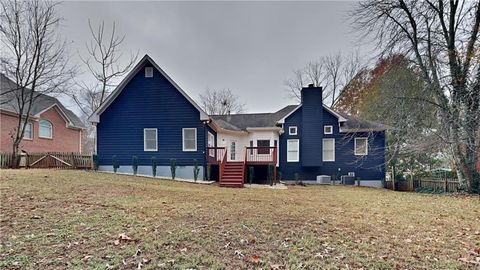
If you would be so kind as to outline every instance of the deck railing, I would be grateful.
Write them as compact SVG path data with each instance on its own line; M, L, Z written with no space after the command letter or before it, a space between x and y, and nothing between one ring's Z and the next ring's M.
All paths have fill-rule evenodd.
M272 164L276 164L277 162L277 147L246 147L245 158L247 164L267 164L271 163Z
M219 164L222 160L226 151L225 152L226 148L224 147L207 147L207 153L206 151L207 159L207 163L212 164Z

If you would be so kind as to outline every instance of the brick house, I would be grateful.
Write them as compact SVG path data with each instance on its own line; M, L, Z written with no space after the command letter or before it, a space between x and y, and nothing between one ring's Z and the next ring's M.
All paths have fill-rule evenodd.
M25 131L24 138L19 146L21 150L28 153L37 152L82 152L82 132L86 129L81 120L71 111L65 108L59 100L53 97L39 93L32 106L30 115ZM12 146L12 141L18 122L18 111L16 101L8 97L8 93L17 88L15 83L2 74L0 74L0 92L2 93L0 107L0 152L5 153L10 153L13 151Z

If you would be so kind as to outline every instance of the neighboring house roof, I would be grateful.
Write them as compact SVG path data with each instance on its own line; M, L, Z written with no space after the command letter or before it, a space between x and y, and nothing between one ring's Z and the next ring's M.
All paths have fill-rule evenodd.
M85 129L85 126L81 120L71 111L66 108L57 98L40 93L34 93L35 97L34 102L31 107L30 117L39 118L42 113L55 106L65 119L69 126L74 128ZM11 113L18 114L18 104L15 98L15 91L18 91L18 86L4 75L0 73L0 109ZM30 93L28 88L24 93Z
M213 115L209 116L215 121L215 123L219 126L224 129L236 131L245 131L249 128L275 128L277 127L276 123L286 115L288 114L298 106L296 105L289 105L276 112L272 113L255 113L241 114L219 115Z
M89 117L89 120L94 123L98 123L100 120L100 116L123 90L130 81L139 71L143 66L143 64L147 61L151 63L181 94L200 112L200 120L209 120L208 116L195 101L188 96L185 91L178 86L155 62L153 59L146 54L128 74L115 89L107 98L103 104Z

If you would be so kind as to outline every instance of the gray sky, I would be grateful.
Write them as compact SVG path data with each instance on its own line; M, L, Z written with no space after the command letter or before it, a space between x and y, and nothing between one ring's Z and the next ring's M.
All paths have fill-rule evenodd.
M349 2L103 2L64 2L61 6L59 12L64 18L62 29L63 35L68 41L72 41L72 52L85 53L85 44L90 38L88 19L97 24L104 20L108 27L115 20L118 33L127 35L123 46L127 58L130 52L139 52L139 58L148 53L192 98L198 100L199 95L207 88L230 88L246 105L248 112L263 112L274 111L288 104L296 104L295 100L289 98L283 82L290 77L293 69L301 67L308 61L341 51L347 54L356 49L356 36L352 33L347 20L347 13L351 6Z

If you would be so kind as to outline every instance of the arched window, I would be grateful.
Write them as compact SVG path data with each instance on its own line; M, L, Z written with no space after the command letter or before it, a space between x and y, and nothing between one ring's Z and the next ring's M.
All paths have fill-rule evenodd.
M53 128L51 122L50 122L47 120L40 120L39 125L39 137L44 138L52 138L53 136Z

